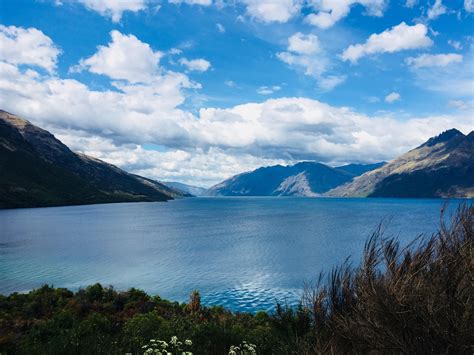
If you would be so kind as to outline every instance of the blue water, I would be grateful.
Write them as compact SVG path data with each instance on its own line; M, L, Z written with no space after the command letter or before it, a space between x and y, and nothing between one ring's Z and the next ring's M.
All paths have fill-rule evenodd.
M384 221L386 235L397 235L405 243L422 233L433 233L439 224L442 200L400 199L341 199L236 197L230 198L191 198L165 203L134 203L12 210L0 210L0 293L6 294L16 291L26 291L45 284L76 289L97 282L123 290L133 286L172 300L185 301L192 290L199 290L205 304L220 304L239 311L270 310L277 300L291 304L299 299L304 283L313 281L320 272L342 262L350 256L354 263L358 263L365 240L380 222ZM453 211L457 202L452 201L448 209Z

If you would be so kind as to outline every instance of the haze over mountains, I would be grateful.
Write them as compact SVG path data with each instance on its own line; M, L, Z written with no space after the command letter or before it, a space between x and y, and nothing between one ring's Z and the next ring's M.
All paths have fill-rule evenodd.
M163 181L162 183L169 187L176 189L197 197L205 194L207 190L206 188L182 183L180 182L165 182Z
M96 203L119 202L152 201L164 201L187 195L180 191L168 187L150 179L128 173L112 165L86 155L75 153L48 132L13 114L0 110L0 208L52 206Z

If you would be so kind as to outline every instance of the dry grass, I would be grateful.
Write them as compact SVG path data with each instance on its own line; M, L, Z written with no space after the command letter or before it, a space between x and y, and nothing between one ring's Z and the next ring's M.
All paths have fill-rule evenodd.
M366 243L362 264L353 270L347 263L333 270L327 277L321 275L318 286L306 289L303 303L311 314L313 335L300 348L299 353L369 353L373 354L386 353L435 353L472 354L474 350L474 235L473 228L474 207L463 205L459 209L449 225L442 221L438 233L428 238L422 236L403 250L396 239L383 239L380 227Z

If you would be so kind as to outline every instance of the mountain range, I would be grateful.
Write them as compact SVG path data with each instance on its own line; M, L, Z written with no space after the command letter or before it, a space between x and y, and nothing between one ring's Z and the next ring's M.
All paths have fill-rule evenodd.
M287 166L278 165L260 168L234 176L208 189L175 182L160 182L127 172L113 165L83 154L73 152L50 133L13 114L0 110L0 208L33 207L118 202L161 201L192 196L303 196L358 197L474 197L474 131L466 135L455 129L446 131L388 163L364 164L354 164L332 167L316 162L302 162Z
M312 162L301 162L294 165L285 166L279 165L259 168L255 170L234 176L210 188L204 195L212 196L320 196L324 193L336 187L353 180L353 178L366 172L383 166L384 162L373 164L353 164L336 167L331 167L320 163Z
M446 197L459 198L474 197L474 131L466 135L455 129L450 129L433 138L416 148L387 163L368 164L352 164L333 168L323 164L314 162L304 162L289 166L279 165L261 168L234 176L212 187L205 194L209 196L319 196L342 197L421 197L429 198Z
M460 197L474 197L474 131L466 135L455 129L451 129L442 133L385 165L355 178L352 182L338 187L326 193L327 196L351 197Z
M13 114L0 110L0 208L33 207L116 202L157 201L164 201L189 195L148 178L128 173L115 166L89 156L73 152L50 133Z

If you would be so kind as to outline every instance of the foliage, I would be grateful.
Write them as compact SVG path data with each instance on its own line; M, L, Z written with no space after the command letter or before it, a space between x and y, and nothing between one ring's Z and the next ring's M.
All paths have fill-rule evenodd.
M258 354L405 353L472 353L474 349L474 285L474 207L462 206L449 226L442 223L437 234L430 237L419 237L408 248L401 249L396 239L385 239L378 229L367 242L361 264L354 268L346 263L325 276L321 276L316 286L307 288L300 306L295 308L277 304L274 312L233 313L221 307L207 307L202 305L198 291L193 291L188 304L167 301L134 288L120 293L112 288L96 284L75 292L47 285L26 294L14 293L8 296L0 296L0 354L141 354L148 349L164 350L157 339L173 339L165 344L178 347L179 339L192 339L192 347L185 342L179 344L180 353L188 351L194 354Z

